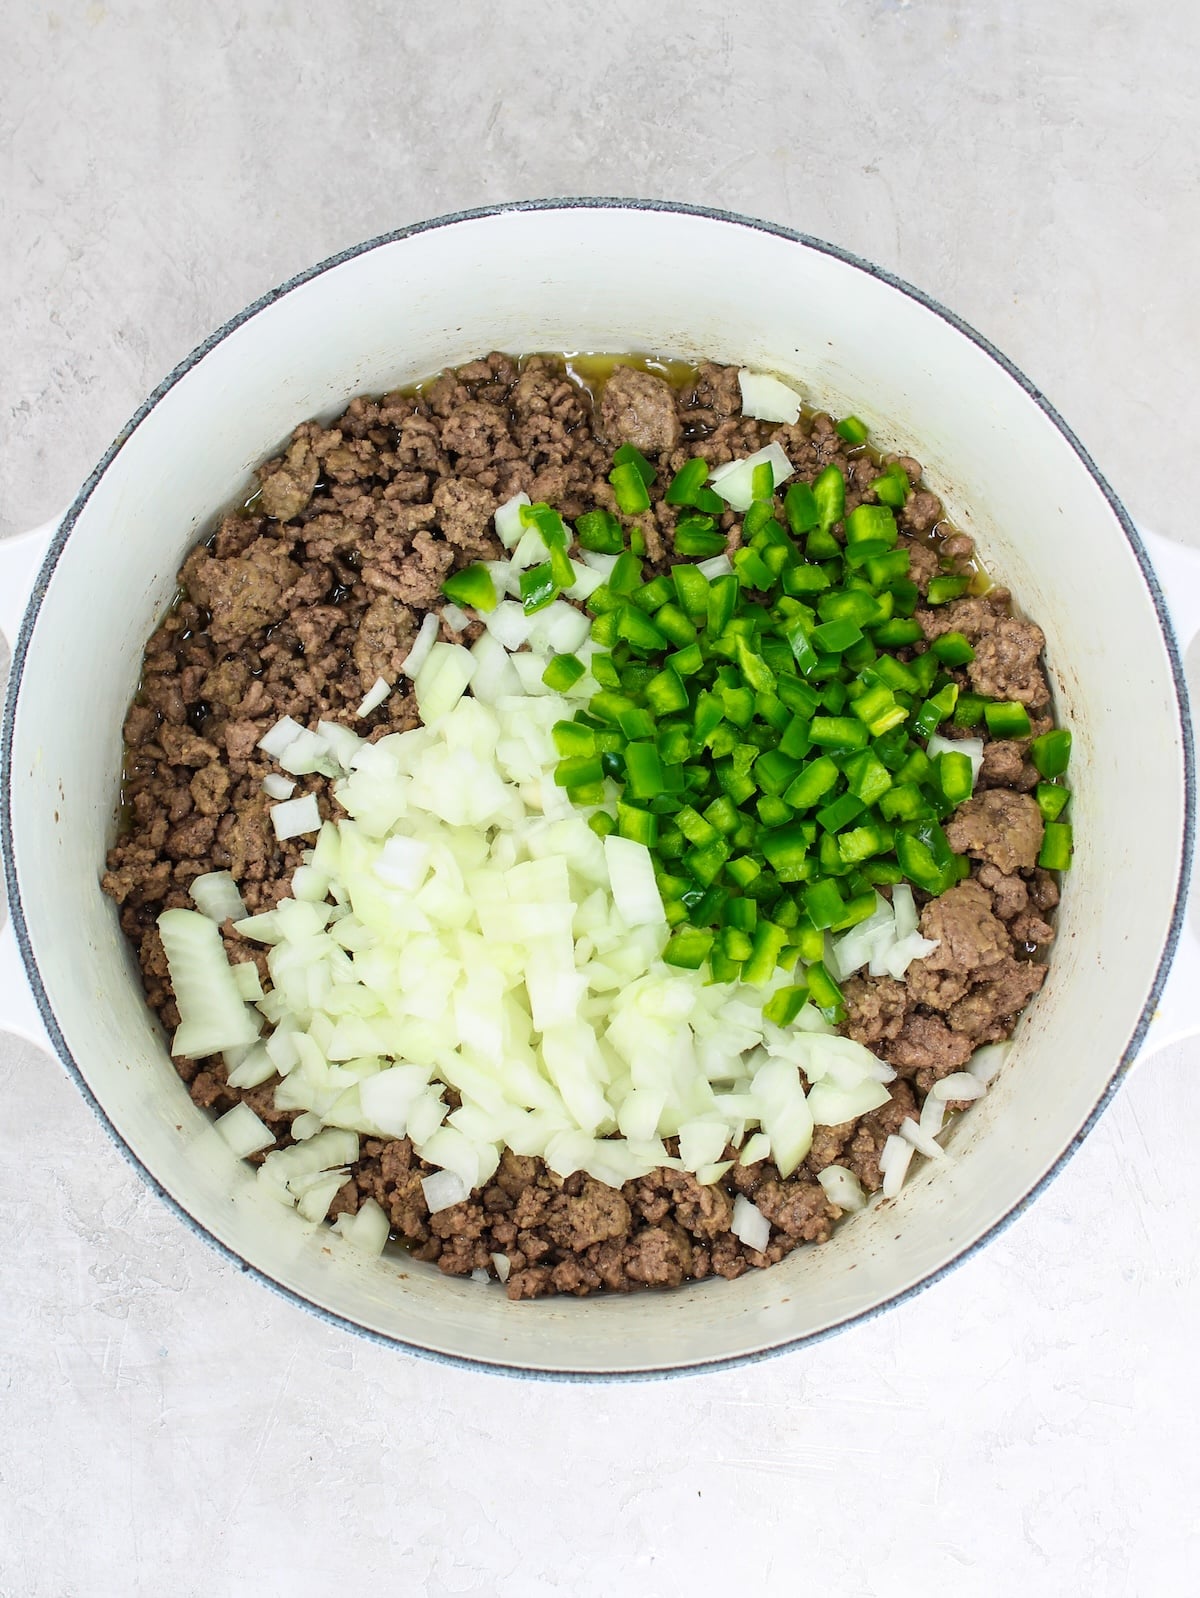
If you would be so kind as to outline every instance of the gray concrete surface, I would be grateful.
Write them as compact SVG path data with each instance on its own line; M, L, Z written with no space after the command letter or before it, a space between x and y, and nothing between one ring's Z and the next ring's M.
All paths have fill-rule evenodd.
M639 1389L542 1389L443 1370L356 1341L273 1298L188 1235L121 1161L60 1069L33 1048L2 1040L0 1065L0 1596L7 1598L273 1594L306 1598L384 1581L398 1597L711 1596L744 1582L894 1598L949 1590L968 1598L1089 1592L1101 1598L1190 1591L1197 1547L1194 1134L1200 1103L1195 1044L1145 1066L1059 1181L1021 1224L946 1282L890 1316L788 1360L690 1383ZM735 208L836 240L937 295L1007 351L1066 414L1137 516L1184 542L1200 537L1173 470L1196 436L1200 10L1111 0L752 0L739 6L389 0L78 4L9 0L0 10L0 535L37 523L61 506L147 391L207 332L268 287L340 247L414 219L491 200L582 193L665 196Z

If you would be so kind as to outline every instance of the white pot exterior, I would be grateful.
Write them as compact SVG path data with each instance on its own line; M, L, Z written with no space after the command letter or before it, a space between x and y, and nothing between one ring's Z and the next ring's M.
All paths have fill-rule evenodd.
M910 292L817 244L746 222L666 208L594 203L509 209L431 224L341 258L250 310L169 378L85 487L55 539L16 651L6 724L9 812L4 833L14 923L52 1041L141 1167L196 1224L268 1280L330 1315L419 1351L523 1371L601 1375L702 1367L762 1354L833 1329L930 1279L1013 1213L1085 1130L1139 1044L1181 914L1180 881L1190 842L1190 771L1173 655L1123 513L1041 401L975 337ZM235 1160L177 1077L99 877L114 825L123 714L137 682L143 644L170 600L183 555L299 421L494 349L651 351L743 363L791 377L813 403L863 416L881 445L907 447L923 461L928 482L1047 633L1047 660L1061 718L1073 728L1076 850L1047 983L996 1086L951 1132L952 1165L918 1170L895 1204L872 1207L821 1248L802 1248L774 1269L663 1292L510 1305L500 1293L394 1257L371 1262L261 1196L249 1168Z

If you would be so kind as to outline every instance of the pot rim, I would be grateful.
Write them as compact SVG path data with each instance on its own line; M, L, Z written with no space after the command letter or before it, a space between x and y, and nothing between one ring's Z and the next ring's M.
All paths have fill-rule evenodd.
M197 345L141 403L84 482L50 542L13 646L0 733L0 857L13 931L42 1023L61 1062L120 1152L145 1183L199 1238L276 1294L331 1324L374 1342L444 1365L531 1380L585 1383L646 1381L743 1367L817 1343L919 1295L998 1236L1042 1193L1090 1133L1135 1061L1158 1002L1183 929L1195 839L1197 805L1195 759L1190 736L1189 697L1180 653L1159 580L1130 516L1078 437L1032 381L981 333L934 298L894 274L837 245L791 228L721 209L673 201L623 197L585 196L513 201L466 209L415 222L349 247L300 272L252 302ZM1108 503L1143 573L1165 642L1175 690L1184 757L1184 842L1170 925L1156 973L1136 1027L1095 1105L1069 1144L1023 1196L979 1236L934 1271L883 1300L823 1328L750 1353L666 1366L620 1368L607 1371L553 1370L441 1352L371 1328L327 1308L282 1283L210 1233L140 1160L95 1096L60 1031L30 943L15 866L11 809L12 738L18 698L32 631L53 572L78 517L113 460L158 402L232 332L297 288L329 270L380 247L455 224L512 214L564 210L617 210L684 215L749 228L829 256L901 292L969 339L1014 380L1067 442Z

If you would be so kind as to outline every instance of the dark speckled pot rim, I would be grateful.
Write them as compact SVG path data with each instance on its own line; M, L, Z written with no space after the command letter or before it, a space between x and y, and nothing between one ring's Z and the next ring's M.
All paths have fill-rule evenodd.
M1078 438L1038 388L986 338L939 302L893 274L833 244L794 230L726 211L668 201L598 197L522 201L477 208L418 222L353 246L300 273L254 302L199 344L143 402L90 474L51 540L14 645L0 738L0 850L13 928L40 1016L55 1051L121 1153L149 1186L195 1233L231 1262L288 1301L306 1309L330 1325L444 1365L531 1379L572 1382L639 1381L743 1367L819 1342L855 1324L864 1323L929 1288L1007 1228L1047 1188L1091 1131L1136 1059L1162 991L1182 931L1195 838L1196 786L1187 690L1180 652L1157 575L1128 513ZM159 401L214 348L247 321L311 279L376 248L459 223L516 213L611 209L692 216L769 234L831 257L899 291L944 321L990 357L1028 396L1069 445L1109 505L1138 562L1157 613L1174 680L1184 756L1185 819L1182 855L1174 908L1162 956L1139 1020L1093 1109L1066 1148L1025 1194L980 1236L927 1276L879 1303L817 1331L749 1353L697 1362L597 1372L565 1369L545 1370L504 1361L479 1360L430 1349L377 1331L331 1311L281 1283L208 1232L136 1156L89 1087L60 1030L31 947L15 868L10 797L13 726L31 635L52 574L81 511L118 452ZM537 1313L536 1306L513 1307L513 1314Z

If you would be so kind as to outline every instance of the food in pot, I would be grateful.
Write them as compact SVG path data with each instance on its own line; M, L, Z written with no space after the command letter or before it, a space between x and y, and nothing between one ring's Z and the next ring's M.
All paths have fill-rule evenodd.
M904 1179L914 1152L939 1160L945 1116L983 1093L1021 1011L1043 982L1059 871L1069 863L1068 732L1053 725L1038 626L1015 615L907 456L878 456L859 420L809 412L778 378L708 364L684 373L652 362L592 364L494 354L411 391L355 401L330 428L307 422L259 473L259 491L184 562L180 599L147 646L142 684L126 721L125 824L104 876L189 1090L279 1201L376 1252L392 1237L447 1273L499 1277L512 1298L662 1284L770 1265Z

